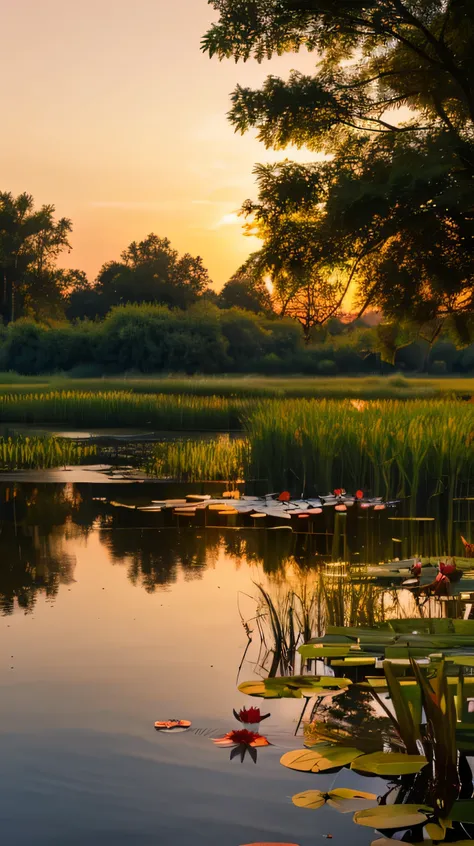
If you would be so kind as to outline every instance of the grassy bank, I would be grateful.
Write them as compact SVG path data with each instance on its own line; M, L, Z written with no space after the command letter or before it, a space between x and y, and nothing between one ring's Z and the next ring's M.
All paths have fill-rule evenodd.
M54 391L41 393L10 393L0 394L0 423L42 424L96 427L143 427L155 430L185 431L222 430L241 428L243 418L248 412L248 401L241 399L228 399L217 397L200 397L181 395L146 394L118 391L97 392L75 391Z
M415 399L440 398L448 395L467 396L474 395L474 378L451 377L435 378L391 376L383 377L306 377L302 376L286 377L241 376L231 375L224 377L168 377L161 375L146 378L129 376L87 379L77 379L66 376L22 376L12 373L0 373L0 394L45 393L51 392L78 391L84 393L130 392L138 394L156 394L238 398L326 398L341 399L350 398L373 399Z

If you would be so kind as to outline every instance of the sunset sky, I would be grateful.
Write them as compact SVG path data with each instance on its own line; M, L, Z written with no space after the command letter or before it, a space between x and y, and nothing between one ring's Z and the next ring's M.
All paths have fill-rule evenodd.
M237 136L226 120L230 94L237 82L257 87L269 72L286 75L293 66L309 71L314 60L306 56L287 56L259 65L212 61L200 51L200 40L215 15L205 0L59 0L5 0L0 2L2 102L0 157L0 190L32 193L37 203L54 203L58 214L73 219L73 252L62 259L63 266L83 268L92 280L103 262L116 258L130 242L153 232L170 238L176 249L202 255L217 289L259 243L244 236L235 213L244 199L255 194L253 164L288 157L309 160L305 151L267 152L254 136Z

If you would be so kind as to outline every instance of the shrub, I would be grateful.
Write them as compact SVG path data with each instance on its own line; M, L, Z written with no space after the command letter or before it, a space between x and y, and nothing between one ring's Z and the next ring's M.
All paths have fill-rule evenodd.
M448 367L446 361L442 360L434 360L430 365L430 372L435 375L445 375L448 371Z
M324 359L318 363L318 372L322 375L336 375L338 371L337 365L335 361L328 359Z

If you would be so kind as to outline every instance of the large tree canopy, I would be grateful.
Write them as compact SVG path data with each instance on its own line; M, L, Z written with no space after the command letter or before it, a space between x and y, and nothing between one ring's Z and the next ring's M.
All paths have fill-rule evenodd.
M65 218L54 220L55 207L51 205L44 205L35 211L33 196L24 193L15 198L11 193L0 192L0 314L5 323L13 320L25 313L40 314L43 310L51 312L60 306L64 282L62 275L56 268L56 260L61 251L70 247L68 240L72 227L71 221Z
M361 314L368 307L382 307L386 315L435 325L450 315L464 333L474 310L473 278L474 274L474 5L473 0L208 0L220 16L202 43L212 56L259 60L303 47L318 54L315 76L293 72L286 81L270 75L260 90L238 87L233 95L230 120L241 133L253 127L267 147L304 146L325 157L308 167L287 163L258 170L259 202L245 204L244 211L253 215L256 229L263 239L262 256L275 275L283 273L295 284L298 274L304 287L317 271L327 289L331 312L345 290L339 273L355 283Z
M80 285L71 293L67 315L71 318L85 316L89 317L104 316L115 306L130 303L159 303L171 307L186 308L207 290L210 281L208 273L200 257L194 257L187 253L180 256L171 246L170 241L166 238L161 238L152 233L140 242L133 242L121 253L121 261L110 261L103 265L93 286Z

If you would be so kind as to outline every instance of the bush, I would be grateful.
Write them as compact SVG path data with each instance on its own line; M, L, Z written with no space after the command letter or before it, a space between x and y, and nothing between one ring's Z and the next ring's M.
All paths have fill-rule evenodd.
M336 375L338 372L338 368L336 362L332 360L328 359L324 359L318 363L318 371L321 375L325 375L327 376L332 375Z
M448 371L448 367L446 361L442 360L436 360L431 363L430 368L430 372L434 375L445 375Z

